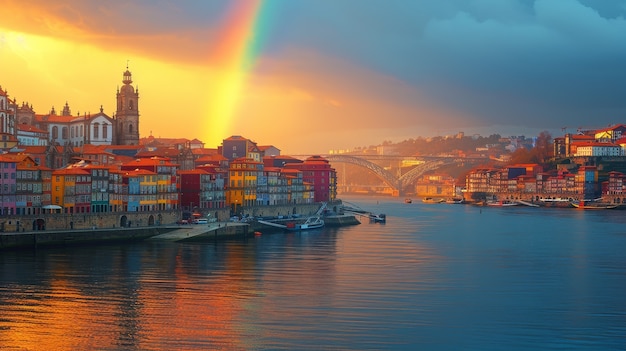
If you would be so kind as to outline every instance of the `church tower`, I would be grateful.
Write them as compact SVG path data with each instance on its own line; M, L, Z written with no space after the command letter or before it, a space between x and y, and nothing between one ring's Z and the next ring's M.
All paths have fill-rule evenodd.
M123 75L123 87L118 88L117 95L116 126L116 145L139 145L139 118L138 103L139 95L138 90L135 90L131 84L132 82L132 75L127 66L127 68Z

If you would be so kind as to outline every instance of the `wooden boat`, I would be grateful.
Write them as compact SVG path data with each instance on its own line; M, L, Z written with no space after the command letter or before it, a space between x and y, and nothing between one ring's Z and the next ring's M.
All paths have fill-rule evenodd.
M412 203L412 199L408 198L405 198L404 202L408 204Z
M588 210L603 209L615 209L619 206L618 204L614 204L599 202L591 200L582 200L580 201L572 201L571 204L574 207L578 209Z
M564 208L568 208L572 207L572 199L570 198L543 198L538 200L541 207L546 207Z
M422 201L424 203L440 203L444 201L444 199L436 199L429 197L425 197L427 198L423 198Z

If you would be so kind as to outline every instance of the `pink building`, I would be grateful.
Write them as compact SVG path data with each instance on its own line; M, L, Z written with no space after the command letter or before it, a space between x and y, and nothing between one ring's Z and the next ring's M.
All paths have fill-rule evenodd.
M16 213L16 178L17 161L12 157L0 155L0 215L12 215Z

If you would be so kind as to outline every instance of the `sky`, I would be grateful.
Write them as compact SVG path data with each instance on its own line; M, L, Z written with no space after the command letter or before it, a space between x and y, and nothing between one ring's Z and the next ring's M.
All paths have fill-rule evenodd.
M40 114L48 113L53 106L59 112L67 101L73 114L97 113L101 106L110 117L115 113L115 95L127 66L133 75L133 85L139 90L140 136L198 138L208 147L216 147L227 137L238 134L262 145L275 145L285 154L324 153L422 137L463 133L535 136L544 129L555 135L626 122L626 0L168 0L28 0L0 0L0 86L19 103L28 102Z

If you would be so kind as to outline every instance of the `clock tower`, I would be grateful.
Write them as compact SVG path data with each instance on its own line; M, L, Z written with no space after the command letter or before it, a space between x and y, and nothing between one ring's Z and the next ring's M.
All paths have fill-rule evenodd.
M123 75L123 86L117 90L117 107L115 119L116 121L116 145L139 145L139 118L138 103L139 95L138 90L135 90L132 85L132 75L127 66L127 68Z

